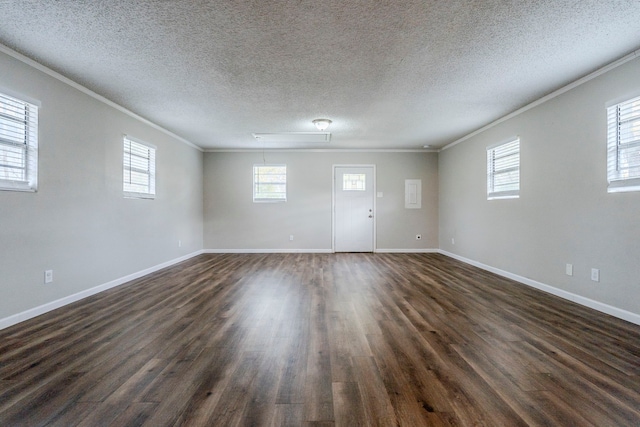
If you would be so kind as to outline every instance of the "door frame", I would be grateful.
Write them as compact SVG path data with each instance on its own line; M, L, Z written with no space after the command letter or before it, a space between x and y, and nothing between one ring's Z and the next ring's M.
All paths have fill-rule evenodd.
M373 200L373 253L377 252L377 181L376 164L332 164L332 174L331 178L332 182L332 210L331 208L332 219L331 223L332 227L332 237L331 241L332 247L332 253L336 253L335 246L335 235L336 229L335 225L336 193L336 181L335 179L336 169L342 167L367 167L373 169L373 192L372 196Z

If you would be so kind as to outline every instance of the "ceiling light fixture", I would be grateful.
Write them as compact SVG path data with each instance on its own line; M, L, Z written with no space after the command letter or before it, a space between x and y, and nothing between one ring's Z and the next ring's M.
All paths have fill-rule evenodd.
M331 120L327 119L316 119L311 122L316 126L316 128L321 132L326 130L332 122Z

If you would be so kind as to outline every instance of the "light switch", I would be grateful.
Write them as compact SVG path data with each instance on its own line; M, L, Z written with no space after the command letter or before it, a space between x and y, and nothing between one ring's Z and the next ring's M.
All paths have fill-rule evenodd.
M571 276L573 276L573 265L571 264L566 264L566 270L565 268L566 275Z

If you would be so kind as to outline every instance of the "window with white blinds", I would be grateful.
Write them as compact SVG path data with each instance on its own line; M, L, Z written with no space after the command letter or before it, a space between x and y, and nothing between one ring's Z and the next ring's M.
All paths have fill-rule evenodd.
M155 198L155 179L156 175L155 160L155 147L150 145L125 136L123 141L123 189L125 197L140 198Z
M253 172L253 202L284 202L287 200L286 193L286 186L287 178L286 165L254 165Z
M635 191L640 191L640 96L608 108L608 134L607 138L608 146L607 166L608 174L608 192Z
M38 107L32 104L4 94L0 94L0 190L29 191L37 191L38 142Z
M519 138L512 141L492 147L487 148L487 197L490 201L492 199L509 198L518 198L520 186L520 141Z

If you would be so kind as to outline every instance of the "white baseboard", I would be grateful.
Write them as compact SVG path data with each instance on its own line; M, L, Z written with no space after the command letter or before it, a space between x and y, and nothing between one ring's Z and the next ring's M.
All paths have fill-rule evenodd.
M387 249L381 248L383 249L376 249L375 252L378 253L438 253L441 251L438 249L427 248L419 249Z
M205 249L202 253L213 253L217 254L222 253L245 253L249 254L254 253L333 253L333 249ZM375 249L374 252L379 253L439 253L439 249L434 249L430 248L428 249Z
M43 314L77 301L123 284L146 275L201 254L204 251L197 251L192 253L125 276L94 287L42 305L8 317L0 319L0 330Z
M295 249L291 250L277 249L205 249L174 259L91 288L5 318L0 319L0 330L64 306L90 296L112 288L204 253L332 253L331 249ZM485 270L582 305L627 321L635 324L640 325L640 315L600 302L521 276L439 249L376 249L377 253L439 253Z
M560 289L531 279L508 272L452 253L442 250L437 251L442 254L482 269L513 280L534 288L538 289L562 298L607 314L635 324L640 325L640 314L631 312L600 302Z
M250 254L257 253L330 253L334 252L330 249L204 249L201 253L209 253L216 254L231 253L235 254L242 253Z

